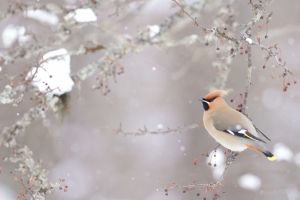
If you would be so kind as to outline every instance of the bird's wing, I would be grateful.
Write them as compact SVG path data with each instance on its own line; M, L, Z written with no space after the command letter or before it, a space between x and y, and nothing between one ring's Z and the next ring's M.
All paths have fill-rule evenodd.
M224 132L235 136L244 138L249 139L255 141L259 141L265 143L266 143L266 142L255 136L250 133L245 129L241 128L241 129L237 131L236 129L234 130L229 129L221 130Z
M225 133L255 141L259 141L265 143L267 143L266 142L257 137L257 133L254 127L251 122L245 119L246 118L243 114L239 113L234 113L233 109L229 112L219 112L218 114L212 115L212 118L213 124L216 129ZM238 122L239 124L236 123Z

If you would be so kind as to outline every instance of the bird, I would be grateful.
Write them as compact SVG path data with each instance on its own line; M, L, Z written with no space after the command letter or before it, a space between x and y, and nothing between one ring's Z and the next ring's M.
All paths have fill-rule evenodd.
M198 101L202 102L204 110L203 117L203 123L205 128L212 137L219 143L226 148L234 152L236 151L239 152L243 151L248 148L258 152L265 155L270 161L276 160L276 156L271 153L264 144L267 142L259 138L256 130L253 124L245 115L229 106L224 99L228 92L223 90L216 90L211 92Z

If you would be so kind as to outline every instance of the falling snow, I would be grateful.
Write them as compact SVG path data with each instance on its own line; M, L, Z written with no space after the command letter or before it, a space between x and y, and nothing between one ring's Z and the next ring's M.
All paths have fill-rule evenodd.
M293 158L293 153L289 147L282 143L278 143L274 145L273 150L273 154L276 155L277 161L286 161L291 162Z
M249 173L243 175L239 178L238 183L240 187L247 190L251 190L256 191L260 189L261 185L261 179L259 177Z

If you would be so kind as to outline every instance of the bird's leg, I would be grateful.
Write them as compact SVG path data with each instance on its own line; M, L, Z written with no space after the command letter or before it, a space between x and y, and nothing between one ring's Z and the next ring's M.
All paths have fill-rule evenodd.
M229 165L234 161L237 154L237 152L231 151L230 155L227 157L227 161L226 164Z

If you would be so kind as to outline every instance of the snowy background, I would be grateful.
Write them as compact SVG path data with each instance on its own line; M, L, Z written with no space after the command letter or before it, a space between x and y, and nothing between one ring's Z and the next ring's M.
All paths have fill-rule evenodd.
M47 198L51 200L66 199L79 200L83 199L98 200L104 199L125 200L196 199L197 190L185 194L179 189L171 191L166 197L164 190L172 182L176 181L182 185L190 183L196 178L201 183L208 183L218 178L224 167L225 157L223 153L225 148L219 148L217 152L217 167L208 167L206 158L202 157L202 163L194 165L194 159L216 146L216 142L211 138L203 127L197 128L181 133L170 133L163 135L127 136L113 133L122 122L124 132L134 132L146 125L148 129L153 131L197 123L202 121L203 108L198 99L208 93L208 86L217 71L210 64L218 59L213 53L208 53L216 49L213 41L207 48L203 42L188 46L178 46L166 49L150 47L136 54L128 54L119 62L125 69L125 73L117 77L117 84L111 78L109 85L111 92L105 96L99 91L90 89L96 80L96 75L84 81L80 93L74 86L71 92L71 111L62 124L48 112L49 120L46 124L40 120L31 125L18 139L19 143L27 145L34 153L34 158L43 160L44 166L49 172L49 179L54 182L63 177L70 189L65 193L57 190ZM272 60L264 70L264 55L258 47L253 47L253 80L249 95L247 112L257 126L273 140L266 145L277 157L277 161L269 162L266 157L250 150L241 153L229 170L225 180L225 185L220 191L221 199L266 199L279 200L286 199L293 200L300 199L300 144L299 140L300 108L300 84L292 84L286 93L282 91L282 79L272 80ZM158 32L156 25L160 23L168 16L178 10L170 1L151 0L141 10L119 21L117 16L107 17L117 8L113 1L97 13L87 9L76 10L72 15L65 16L65 20L72 17L79 23L90 21L108 27L119 34L135 37L140 27L150 27L150 38ZM261 39L265 45L279 44L282 56L299 83L300 49L300 1L275 1L267 10L274 13L269 25L268 39ZM1 37L0 44L1 50L6 50L32 39L26 36L24 27L30 26L41 35L45 34L50 35L61 19L53 14L31 11L26 14L29 18L13 17L0 24ZM74 45L85 44L95 38L104 45L112 45L116 42L114 37L107 33L96 32L94 28L87 26L77 33L66 45L53 50L65 49L61 54L65 58L60 61L70 66L63 71L72 74L99 57L100 53L67 57L66 52L72 50ZM244 92L247 63L243 57L237 55L233 60L226 88L233 90L226 99L227 103L238 94ZM16 199L20 187L9 174L16 166L8 162L1 162L2 170L0 177L0 200ZM16 107L0 105L1 114L0 126L6 126L15 122L23 113L27 112L30 101L25 99L23 105ZM32 59L19 59L13 64L1 67L0 75L16 73L31 63ZM246 23L251 15L246 0L233 4L239 14L238 23ZM202 37L203 33L191 23L176 32L176 37L195 35ZM200 22L209 28L215 12L206 12ZM50 1L59 4L76 5L76 0ZM10 153L8 149L1 147L0 155L3 159ZM1 0L1 12L5 11L9 5L7 1ZM62 78L69 84L66 91L71 90L73 83L68 77ZM7 84L5 79L1 78L1 89ZM236 103L231 103L231 107L236 107ZM200 191L201 197L204 192Z

